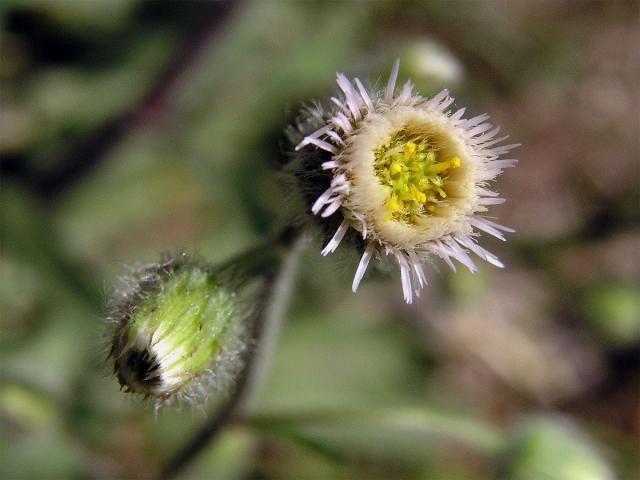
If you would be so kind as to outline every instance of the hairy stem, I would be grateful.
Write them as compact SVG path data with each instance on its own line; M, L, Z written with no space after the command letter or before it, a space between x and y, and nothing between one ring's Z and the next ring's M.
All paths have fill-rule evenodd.
M269 249L284 249L279 268L266 274L264 281L264 287L259 310L253 325L253 336L256 340L256 347L249 351L245 366L231 395L224 404L215 414L169 461L161 472L160 478L165 479L173 478L213 441L225 425L243 412L254 393L260 386L262 378L270 363L271 356L291 294L299 254L306 242L305 233L286 231L274 239L276 244L272 241L240 257L259 256ZM260 267L261 261L253 263L253 267Z

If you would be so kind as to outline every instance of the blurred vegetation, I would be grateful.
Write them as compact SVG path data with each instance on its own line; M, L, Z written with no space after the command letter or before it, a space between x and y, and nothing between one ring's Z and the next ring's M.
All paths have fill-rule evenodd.
M432 94L445 85L474 114L486 111L522 146L517 153L520 165L499 180L508 203L493 212L518 231L507 243L487 242L508 264L504 271L483 267L479 275L450 274L434 265L425 297L410 309L402 303L399 282L373 272L354 296L348 287L358 258L342 251L321 260L317 244L305 251L292 305L265 386L247 416L231 424L184 473L183 478L578 479L638 478L639 460L638 344L640 340L638 227L640 30L638 2L317 1L169 2L122 0L4 0L0 5L0 157L1 161L0 346L0 474L5 478L150 478L207 418L196 407L157 413L120 393L104 362L103 301L125 265L153 258L158 252L186 248L218 262L248 247L285 221L291 207L272 170L287 159L282 133L302 101L331 93L336 70L381 82L395 57L402 58L401 78L413 78L422 94Z

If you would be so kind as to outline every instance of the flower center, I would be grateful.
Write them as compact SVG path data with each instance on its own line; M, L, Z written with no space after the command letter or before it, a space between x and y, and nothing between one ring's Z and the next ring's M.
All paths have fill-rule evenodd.
M408 223L415 223L416 217L423 215L432 215L436 212L437 204L447 198L446 185L450 170L460 167L460 159L457 155L447 159L442 158L437 148L427 140L417 137L407 138L403 132L399 132L392 137L390 141L375 150L375 173L386 192L386 212L385 220L402 221Z

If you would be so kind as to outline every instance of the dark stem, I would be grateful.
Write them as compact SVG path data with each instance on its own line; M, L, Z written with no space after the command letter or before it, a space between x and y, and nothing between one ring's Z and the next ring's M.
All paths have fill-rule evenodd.
M169 479L174 477L181 471L204 449L211 444L225 425L235 419L245 407L253 392L258 388L269 361L288 301L298 256L306 240L306 236L297 230L295 235L288 229L263 246L251 251L248 255L260 254L259 248L285 249L279 268L268 270L263 280L264 286L259 303L260 307L253 323L253 336L256 340L256 347L250 350L245 360L245 366L231 395L209 421L167 463L160 474L160 479Z
M209 45L241 2L240 0L198 2L198 15L190 32L173 59L158 76L157 80L140 100L128 110L117 115L65 152L59 160L53 163L61 167L36 180L39 193L48 198L57 196L82 178L103 160L112 149L116 145L133 130L143 124L150 123L164 117L174 91L180 84L186 72L196 64L203 50Z

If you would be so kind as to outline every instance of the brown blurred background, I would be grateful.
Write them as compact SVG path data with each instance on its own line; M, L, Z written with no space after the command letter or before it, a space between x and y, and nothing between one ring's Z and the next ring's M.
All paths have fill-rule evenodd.
M417 305L403 305L399 281L383 272L369 273L356 296L349 289L358 256L344 248L324 259L314 244L303 255L294 298L264 387L248 415L229 426L183 474L184 478L572 479L638 478L640 425L638 387L640 324L639 296L640 64L639 2L632 1L435 1L264 1L224 2L5 0L0 4L0 145L2 213L0 267L0 471L4 478L151 478L206 418L196 407L154 414L152 409L121 394L104 361L103 303L124 265L155 258L156 253L184 248L217 262L245 249L282 225L290 213L274 171L287 159L283 131L303 101L333 93L336 70L382 85L394 58L401 58L400 80L411 78L426 96L446 86L471 115L487 112L520 146L518 168L505 171L497 186L508 201L491 212L518 231L505 242L482 239L507 265L503 271L483 265L479 274L451 274L439 263L428 269L430 284Z

